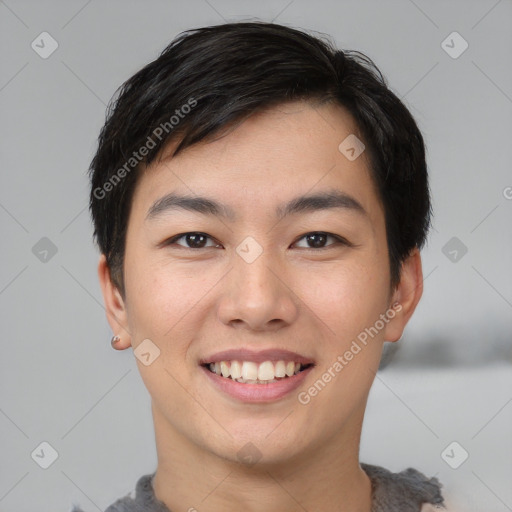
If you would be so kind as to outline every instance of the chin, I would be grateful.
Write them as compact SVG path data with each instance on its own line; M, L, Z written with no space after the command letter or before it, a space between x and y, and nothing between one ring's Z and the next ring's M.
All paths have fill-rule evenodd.
M256 464L260 467L281 465L287 463L301 456L307 448L308 442L303 436L290 435L290 431L285 429L280 433L274 430L278 422L272 421L272 428L253 430L248 429L240 430L239 434L233 434L232 438L228 436L225 443L221 443L214 446L210 445L209 450L214 454L231 462L238 463L247 467L252 467Z

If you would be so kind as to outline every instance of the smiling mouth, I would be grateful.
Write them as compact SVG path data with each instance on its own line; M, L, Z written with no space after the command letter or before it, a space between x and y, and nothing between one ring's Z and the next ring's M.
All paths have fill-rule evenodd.
M235 381L244 384L268 384L292 377L313 366L313 364L302 364L298 362L281 360L275 361L266 361L259 363L248 361L223 361L202 364L202 366L211 372L221 377Z

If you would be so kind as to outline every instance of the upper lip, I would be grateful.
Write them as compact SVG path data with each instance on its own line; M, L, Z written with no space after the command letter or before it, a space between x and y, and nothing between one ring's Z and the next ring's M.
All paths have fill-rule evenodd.
M247 349L232 349L215 353L209 356L200 359L200 365L224 361L231 361L235 360L240 361L249 361L257 363L262 363L266 361L292 361L297 362L303 365L314 364L314 360L288 350L278 349L268 349L259 351L255 351Z

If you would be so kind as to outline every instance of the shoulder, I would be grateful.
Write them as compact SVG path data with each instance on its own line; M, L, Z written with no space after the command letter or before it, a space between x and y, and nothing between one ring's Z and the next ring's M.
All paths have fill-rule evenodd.
M447 512L441 490L442 484L434 477L429 478L419 471L413 468L408 468L398 473L394 473L382 467L368 464L361 463L362 469L367 473L372 483L372 512L390 512L396 510L403 512Z
M141 476L137 482L135 490L121 498L118 499L104 510L106 512L169 512L168 508L163 503L156 499L153 489L152 484L154 473ZM70 512L84 512L79 507L75 506Z

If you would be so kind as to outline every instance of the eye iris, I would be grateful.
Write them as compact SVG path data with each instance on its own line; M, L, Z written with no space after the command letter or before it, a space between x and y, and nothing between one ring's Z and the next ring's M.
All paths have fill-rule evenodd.
M186 240L188 244L192 247L196 248L200 248L204 246L204 242L206 242L206 236L202 234L197 234L191 233L193 234L187 234L186 236Z
M315 233L307 235L307 239L308 243L312 242L313 247L317 248L318 247L323 247L325 242L327 238L327 235L323 233Z

